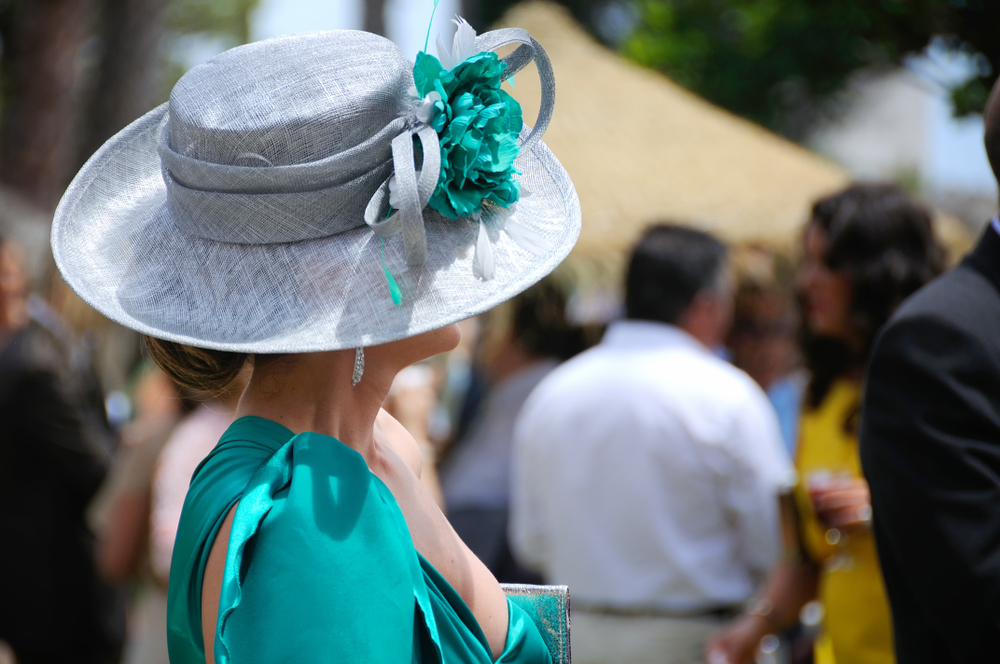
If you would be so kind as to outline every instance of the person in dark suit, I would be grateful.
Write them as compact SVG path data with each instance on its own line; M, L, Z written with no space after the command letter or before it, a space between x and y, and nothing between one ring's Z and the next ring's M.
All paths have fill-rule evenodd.
M877 341L869 369L861 422L861 452L863 467L870 486L876 542L893 615L898 663L967 664L1000 661L1000 223L994 218L977 245L958 267L926 286L904 303ZM1000 179L1000 84L998 80L986 111L986 147L992 168Z
M27 284L15 244L0 237L0 640L9 644L19 664L118 664L125 627L124 594L100 580L93 560L93 538L85 523L85 509L106 474L112 443L97 379L54 313L39 301L27 300Z

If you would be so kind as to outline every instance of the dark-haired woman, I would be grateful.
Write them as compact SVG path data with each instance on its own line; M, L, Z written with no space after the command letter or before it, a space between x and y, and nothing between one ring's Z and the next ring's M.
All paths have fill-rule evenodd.
M878 331L901 301L942 271L945 255L933 236L930 214L894 185L856 184L815 204L803 235L804 258L797 278L803 307L803 346L811 378L800 429L796 460L799 482L794 491L797 544L788 548L786 558L773 572L756 602L729 628L708 645L709 662L750 663L763 636L781 631L795 623L804 604L818 597L825 611L824 626L815 646L816 664L891 664L895 662L889 608L870 527L871 511L868 487L861 473L856 429L861 403L862 371Z

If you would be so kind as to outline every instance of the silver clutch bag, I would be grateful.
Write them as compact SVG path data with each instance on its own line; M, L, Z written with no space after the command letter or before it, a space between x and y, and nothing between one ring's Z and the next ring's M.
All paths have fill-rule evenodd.
M501 584L502 589L510 600L532 618L539 630L552 656L553 664L571 664L570 617L570 598L568 586L547 586L515 584Z

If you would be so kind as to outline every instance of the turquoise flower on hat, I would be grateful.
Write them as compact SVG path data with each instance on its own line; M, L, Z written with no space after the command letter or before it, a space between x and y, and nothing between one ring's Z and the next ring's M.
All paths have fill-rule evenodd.
M421 100L416 117L433 127L440 139L441 170L437 187L429 202L430 207L449 219L470 216L479 212L485 200L507 209L520 198L520 186L515 177L514 161L520 151L517 140L522 127L522 115L519 103L500 87L506 66L494 52L472 53L476 32L461 20L451 52L446 51L439 45L440 59L424 52L418 53L414 68L415 87Z

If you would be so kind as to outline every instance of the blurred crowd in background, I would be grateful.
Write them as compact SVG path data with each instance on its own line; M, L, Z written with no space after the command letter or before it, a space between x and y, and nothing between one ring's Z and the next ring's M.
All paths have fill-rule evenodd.
M678 651L697 662L708 639L737 615L779 558L779 495L796 487L792 522L783 547L801 558L773 569L795 592L781 598L784 614L802 617L782 626L783 641L766 642L759 661L813 661L813 647L831 609L849 617L847 643L891 657L889 617L865 514L841 520L817 507L824 491L850 488L861 479L856 436L863 365L877 330L901 300L944 268L944 249L933 236L931 214L894 185L856 185L817 202L793 256L752 244L728 248L708 234L669 224L648 228L630 259L624 309L611 321L572 320L573 284L553 276L485 315L464 322L460 348L399 373L384 407L409 429L425 453L423 480L463 539L503 583L566 583L574 590L577 661L654 661L657 653ZM0 364L5 431L0 483L6 532L18 532L17 545L3 547L4 569L19 571L5 580L0 626L23 662L64 661L166 663L166 589L174 536L190 477L233 420L241 383L221 396L183 392L148 360L138 345L124 390L103 398L87 352L49 306L29 293L17 243L6 241L0 259L5 344ZM830 607L816 600L817 573L827 574L837 558L848 588ZM618 639L602 620L634 622L635 614L649 620ZM694 633L665 631L663 621L685 623L699 623ZM913 248L901 271L889 266L902 245ZM752 653L764 632L744 638L741 649ZM791 458L809 482L794 483ZM673 344L685 349L680 361L669 353Z
M558 72L624 88L560 84L567 94L549 132L580 192L585 228L578 250L554 275L485 315L463 322L460 348L399 373L384 407L406 427L424 450L423 480L465 542L503 583L567 583L574 597L574 652L579 662L892 662L892 628L870 528L871 510L856 443L864 369L877 333L903 299L942 272L967 249L995 208L995 188L950 208L915 184L910 169L887 174L897 183L850 185L850 172L635 69L581 33L564 8L532 2L503 19L543 35ZM109 135L162 99L163 63L151 55L165 35L210 34L226 42L247 40L252 2L73 2L10 2L0 6L4 85L0 174L0 663L166 664L166 591L174 536L188 484L195 469L232 421L241 386L214 396L181 391L149 361L138 337L91 311L57 278L47 251L47 219L74 166ZM595 37L710 99L731 109L803 143L822 114L824 87L840 90L867 65L889 66L932 41L968 65L968 75L952 89L956 111L981 112L999 55L977 27L994 8L974 9L872 9L864 30L822 2L834 29L816 32L818 45L851 52L811 81L766 57L770 102L738 90L740 57L752 64L753 3L686 3L654 2L564 3ZM463 13L492 23L507 5L466 2ZM721 68L730 87L698 73L683 57ZM365 25L379 32L384 3L364 2ZM707 36L729 46L712 51L691 37L702 18ZM767 38L779 43L793 28L771 16ZM632 109L601 107L630 85ZM530 105L533 81L519 73L518 92ZM91 100L83 119L73 114L83 86ZM662 45L686 45L680 56Z

